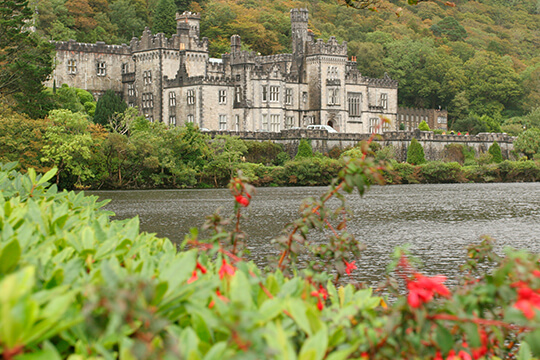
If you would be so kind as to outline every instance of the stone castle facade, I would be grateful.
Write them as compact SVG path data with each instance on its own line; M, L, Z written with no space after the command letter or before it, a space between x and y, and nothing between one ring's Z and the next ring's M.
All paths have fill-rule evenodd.
M367 78L358 72L355 59L348 60L346 42L339 44L333 36L326 42L320 39L315 40L313 33L308 30L308 11L304 9L292 9L290 13L292 36L292 53L264 56L241 50L241 38L237 35L232 36L230 53L222 55L221 59L209 58L209 39L199 37L200 15L188 12L176 16L178 32L169 38L162 34L153 34L147 28L140 38L133 38L129 45L84 44L72 41L56 43L56 67L48 86L65 84L87 90L98 96L110 88L120 94L129 106L137 106L149 121L162 121L171 126L182 125L189 122L210 130L249 131L262 131L275 132L292 128L304 128L312 124L328 125L343 133L370 133L380 121L381 115L393 121L386 130L397 128L397 108L398 83L386 76L381 79Z

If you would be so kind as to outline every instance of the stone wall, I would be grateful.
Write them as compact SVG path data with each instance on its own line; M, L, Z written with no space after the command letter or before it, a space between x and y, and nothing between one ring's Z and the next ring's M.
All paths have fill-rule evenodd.
M455 144L462 144L475 150L476 155L487 152L494 141L498 142L504 158L509 158L513 149L513 142L515 138L504 134L481 133L477 135L458 136L454 135L437 135L432 132L426 132L418 130L412 131L394 131L386 132L375 140L383 146L392 145L396 150L396 160L405 162L408 147L412 138L416 138L423 147L427 160L443 160L446 145ZM268 132L254 132L244 131L238 132L222 131L214 131L208 132L213 138L216 134L238 136L245 140L264 141L271 141L283 144L291 156L295 156L300 139L310 139L314 151L326 153L335 147L343 149L357 145L360 141L369 139L370 134L343 133L329 133L324 130L293 129L295 130L284 130L278 133Z

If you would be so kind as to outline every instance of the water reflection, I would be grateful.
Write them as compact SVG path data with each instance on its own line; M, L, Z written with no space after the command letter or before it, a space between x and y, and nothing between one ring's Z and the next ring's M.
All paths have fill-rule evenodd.
M540 183L519 183L515 184L463 184L407 185L374 187L361 199L357 193L347 197L356 217L348 224L348 230L353 233L368 246L358 263L359 267L356 276L357 280L373 283L381 279L394 247L410 244L410 250L424 262L428 274L443 273L451 277L457 273L457 268L464 260L465 248L468 244L479 241L480 236L488 234L496 239L499 252L506 246L526 249L536 252L540 251ZM191 227L201 227L206 216L218 209L222 214L229 214L233 208L233 199L227 189L200 190L93 191L86 193L97 195L104 199L113 199L106 209L116 213L118 220L139 215L141 222L141 229L180 243ZM259 188L246 214L247 218L243 229L248 233L248 247L251 252L250 258L263 266L269 253L277 253L270 241L279 234L283 226L297 217L299 205L305 197L323 194L326 188L318 187L298 188ZM324 241L323 234L312 233L316 241Z

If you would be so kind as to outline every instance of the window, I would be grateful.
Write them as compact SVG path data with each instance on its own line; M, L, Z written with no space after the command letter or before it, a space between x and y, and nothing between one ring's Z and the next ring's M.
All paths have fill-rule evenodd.
M129 107L133 108L135 106L133 102L129 102L128 104L128 108Z
M379 123L379 119L377 118L370 118L369 121L369 133L374 133L377 129L378 131L377 127Z
M170 115L169 118L169 125L174 126L176 126L176 116L174 115Z
M302 95L302 99L303 103L307 103L307 99L308 97L307 92L303 92Z
M97 76L106 76L106 63L104 61L101 61L97 62Z
M227 97L226 90L219 90L219 104L226 104Z
M267 94L268 88L265 84L263 87L262 85L262 101L265 102L267 101Z
M142 105L143 109L150 109L154 107L153 98L153 94L151 93L143 93L142 96Z
M67 62L67 68L68 74L76 74L77 72L77 61L74 59L69 59Z
M236 86L235 89L235 100L237 103L241 102L241 88L240 86Z
M354 117L359 116L361 115L362 93L349 93L347 94L348 102L348 106L349 116Z
M219 115L219 130L227 130L227 116L225 115Z
M270 86L270 102L278 102L279 100L279 86Z
M235 131L240 131L240 119L239 115L235 115Z
M380 95L380 106L384 109L386 110L388 107L388 95L384 93Z
M294 117L290 116L286 116L285 119L285 128L288 129L292 128L294 124Z
M195 91L193 90L188 90L187 93L187 104L190 105L194 105L195 103Z
M339 103L339 89L337 88L329 88L328 91L328 105L338 105Z
M267 114L262 114L261 129L261 130L266 131L268 131L268 118Z
M152 75L150 70L143 72L143 84L146 85L150 85L152 82Z
M285 103L289 105L292 105L293 97L292 88L286 88L285 91Z
M438 116L437 118L437 122L440 124L446 124L447 122L447 118L442 116Z
M192 114L188 114L187 117L187 122L190 123L194 123L194 115Z
M134 84L128 84L128 96L135 96L135 93Z
M176 105L176 93L174 91L170 91L172 92L169 92L169 106L171 107L175 107Z
M147 115L147 120L151 122L154 122L153 116L151 115Z
M329 66L327 72L327 79L334 80L340 79L339 78L339 71L337 67L335 66Z
M280 115L278 114L274 114L270 116L271 122L271 127L270 131L275 132L279 132L280 130Z
M122 74L124 74L128 73L128 65L127 63L123 63L122 66Z

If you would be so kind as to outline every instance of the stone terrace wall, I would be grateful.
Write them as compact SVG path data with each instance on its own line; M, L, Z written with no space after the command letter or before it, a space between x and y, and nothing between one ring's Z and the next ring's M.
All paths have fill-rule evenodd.
M513 148L514 137L503 134L482 133L477 135L460 136L456 135L437 135L432 132L425 132L417 129L413 131L398 131L386 132L376 140L383 146L393 145L396 150L396 157L398 161L405 161L408 147L412 138L416 138L424 148L425 155L427 160L441 160L444 156L445 146L451 144L462 144L474 148L476 154L485 153L495 140L499 143L504 158L508 158ZM214 131L208 133L213 137L217 135L228 135L237 136L245 140L264 141L271 141L283 144L287 152L293 157L296 153L300 139L310 139L314 151L325 153L335 147L342 149L355 146L361 141L369 139L370 134L337 133L329 133L323 130L294 129L296 130L284 130L278 133L272 132L248 132Z

